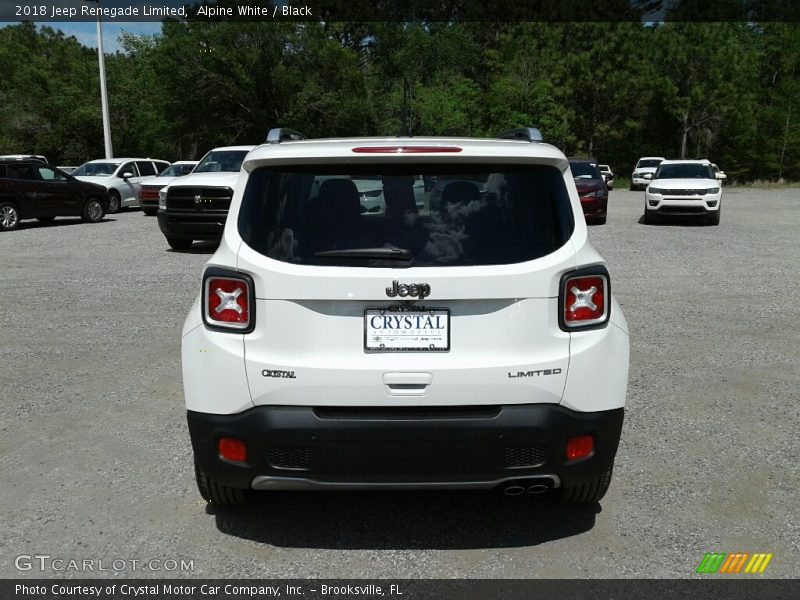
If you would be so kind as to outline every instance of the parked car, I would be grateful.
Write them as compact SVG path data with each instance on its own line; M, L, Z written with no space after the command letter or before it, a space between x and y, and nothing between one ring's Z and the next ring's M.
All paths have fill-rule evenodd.
M115 158L94 160L86 163L77 168L71 174L80 180L103 185L108 191L109 203L108 212L113 214L126 207L139 207L138 191L140 180L144 177L154 176L170 165L167 161L157 160L146 158Z
M646 188L660 163L666 159L663 157L643 157L638 160L631 177L630 190L641 190Z
M611 169L609 165L599 165L599 169L602 176L609 190L613 190L613 187L615 175Z
M607 219L608 191L607 185L598 167L596 160L592 158L569 158L569 164L584 214L587 223L605 224Z
M177 177L181 177L190 173L198 163L198 161L176 161L158 174L157 176L145 178L140 181L138 195L140 204L145 215L154 216L158 209L159 191Z
M661 216L693 216L704 218L710 225L719 225L721 212L721 187L709 160L665 160L659 166L645 193L645 204L644 219L646 223L653 223Z
M591 245L566 157L528 129L503 133L502 139L428 138L382 138L281 141L257 147L245 157L218 251L207 262L182 333L182 377L198 488L207 502L223 505L244 503L248 490L499 489L510 495L553 492L564 503L595 503L609 487L623 420L629 357L628 327L613 294L605 261ZM386 210L362 213L356 179L381 179ZM413 185L428 178L446 181L438 208L414 202ZM272 131L268 139L291 139ZM475 181L486 181L483 194Z
M15 160L29 161L34 160L42 163L49 164L47 158L41 155L23 154L13 154L11 155L0 155L0 161Z
M0 230L6 231L16 229L22 220L35 218L43 222L50 222L58 216L79 216L88 222L97 222L103 219L108 204L106 188L90 183L82 182L52 166L37 160L15 160L0 160Z
M242 163L247 153L256 146L232 146L216 148L207 153L190 174L173 181L159 191L158 224L170 247L177 250L185 250L191 247L194 240L218 240L222 234L231 200Z

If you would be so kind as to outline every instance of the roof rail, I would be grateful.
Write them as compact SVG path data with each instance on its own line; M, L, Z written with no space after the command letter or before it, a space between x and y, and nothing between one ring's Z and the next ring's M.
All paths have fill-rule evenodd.
M290 128L273 128L269 130L266 139L266 143L271 144L275 144L287 141L301 140L306 139L306 136Z
M509 139L522 140L532 142L542 142L543 138L539 129L535 128L517 128L504 131L498 137L502 139Z

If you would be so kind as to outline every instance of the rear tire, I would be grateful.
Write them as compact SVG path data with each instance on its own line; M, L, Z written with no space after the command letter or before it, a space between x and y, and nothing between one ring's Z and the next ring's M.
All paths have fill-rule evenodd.
M121 198L119 194L116 190L112 190L109 192L108 209L107 213L111 214L115 214L121 210Z
M96 223L102 220L105 214L101 201L96 198L89 198L85 203L83 207L81 217L84 222L92 223Z
M170 247L175 250L184 251L190 249L194 240L181 239L172 237L166 237L167 241Z
M20 220L20 215L19 211L15 205L9 202L0 202L0 231L10 231L15 229L18 227Z
M595 479L579 485L573 486L564 486L558 490L559 494L558 499L561 504L592 504L601 500L605 495L609 488L613 472L613 466L607 469L602 475Z
M598 217L597 224L601 225L605 225L607 221L607 215L603 215L603 216L599 218Z
M209 503L219 506L232 506L243 505L247 503L247 490L233 488L217 482L212 479L199 467L195 464L195 472L198 489L202 497Z

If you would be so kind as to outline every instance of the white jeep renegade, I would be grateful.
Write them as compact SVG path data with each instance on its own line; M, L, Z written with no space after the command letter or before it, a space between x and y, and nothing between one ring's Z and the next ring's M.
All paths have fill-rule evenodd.
M219 249L205 266L200 292L185 321L182 346L183 380L198 486L205 500L218 504L242 504L249 490L426 489L500 488L508 494L552 492L564 503L596 503L608 490L622 426L627 381L629 345L626 321L613 296L604 260L589 243L585 221L566 157L532 129L519 129L495 139L429 138L381 138L305 140L290 130L271 130L268 143L253 150L243 162ZM381 207L366 206L358 181L379 182Z

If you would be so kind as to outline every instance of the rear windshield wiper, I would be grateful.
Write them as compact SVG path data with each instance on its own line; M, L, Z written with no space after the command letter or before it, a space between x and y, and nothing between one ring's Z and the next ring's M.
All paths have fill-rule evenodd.
M320 257L366 259L401 260L410 260L413 256L410 250L400 248L390 247L375 247L373 248L361 248L334 250L316 252L315 256Z

